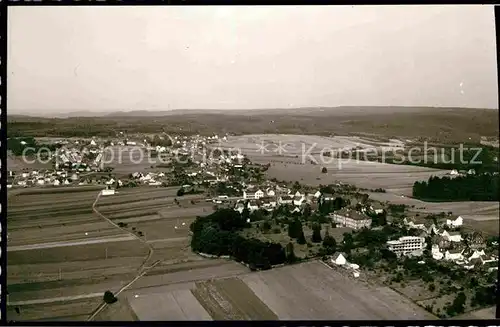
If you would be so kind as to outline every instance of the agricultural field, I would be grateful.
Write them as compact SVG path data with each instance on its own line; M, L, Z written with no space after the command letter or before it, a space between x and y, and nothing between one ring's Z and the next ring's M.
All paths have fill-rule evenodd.
M153 166L155 162L155 158L151 158L149 154L144 147L134 146L109 146L104 153L102 161L105 167L110 167L114 168L113 172L117 174L127 174L141 171L141 172L150 170L151 166Z
M259 298L281 319L306 319L344 320L356 319L363 320L380 319L384 320L389 319L411 320L416 319L435 319L435 317L389 288L371 286L360 281L349 279L319 262L312 262L285 267L243 276L242 279Z
M442 202L426 202L416 199L408 197L402 197L399 195L387 193L368 193L371 199L383 202L389 202L393 204L404 204L410 207L409 210L410 213L422 213L426 214L446 212L451 212L456 215L460 215L464 220L464 227L470 229L476 230L485 234L494 236L499 234L500 206L498 202L478 201Z
M78 319L90 313L86 305L74 310L72 318L60 308L61 304L93 300L96 308L102 299L102 294L107 290L117 292L134 278L153 247L153 252L147 264L162 261L145 277L145 282L167 272L171 264L193 261L196 267L200 260L207 260L230 272L222 263L202 258L192 253L189 248L189 224L197 216L213 210L212 205L199 199L203 195L179 197L175 205L177 188L144 188L124 189L112 196L100 196L95 208L114 223L124 223L120 229L91 210L101 188L82 187L60 189L22 190L9 197L8 230L8 271L9 311L15 320L32 320L69 317L68 319ZM127 311L122 307L116 314L104 311L94 319L105 319L106 315L125 315ZM216 275L218 267L214 266L213 271L200 275L204 278ZM188 265L178 272L179 277L188 276L181 271L191 269ZM141 240L132 234L142 231ZM43 312L33 307L39 305L45 308ZM20 315L15 312L14 307L20 308ZM54 314L50 313L54 306Z
M266 164L271 162L271 166L267 172L268 177L280 180L295 181L314 186L333 183L340 181L365 188L383 188L390 192L409 194L414 182L418 180L426 180L433 175L439 176L444 175L447 171L421 167L389 164L359 160L354 156L350 159L339 159L327 157L321 158L320 153L332 150L361 148L366 150L383 147L386 151L404 148L404 142L400 140L380 141L349 136L326 137L309 135L271 135L249 135L229 138L227 142L219 145L223 148L238 149L253 162ZM317 161L317 165L311 164L309 154ZM326 174L321 173L321 167L325 167L329 170Z
M180 320L274 320L278 319L303 320L312 320L323 319L327 320L354 319L368 320L373 319L437 319L434 316L387 287L379 287L346 277L317 261L282 267L260 272L250 272L243 270L232 276L227 275L210 277L197 275L204 278L196 280L192 278L170 279L169 284L156 287L136 287L126 292L127 300L139 320L163 320L167 319ZM199 267L193 272L205 270Z
M7 155L7 165L8 169L17 173L22 171L25 169L33 170L48 169L52 169L52 163L50 162L45 163L41 162L35 158L26 158L29 160L23 160L21 156Z
M269 309L241 279L235 278L229 278L220 280L198 282L192 293L195 297L209 313L214 320L277 320L278 318L274 312Z

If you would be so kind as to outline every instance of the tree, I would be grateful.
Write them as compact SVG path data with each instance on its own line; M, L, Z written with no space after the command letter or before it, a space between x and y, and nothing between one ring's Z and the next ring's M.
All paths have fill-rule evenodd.
M343 236L342 248L344 252L350 252L350 251L354 246L354 241L353 237L351 233L344 233Z
M293 221L288 224L288 233L289 237L294 238L298 238L300 235L302 231L302 224L299 219L295 218Z
M292 263L296 261L297 259L294 252L294 247L292 242L289 242L286 246L285 251L286 255L286 259L288 263Z
M329 235L328 231L327 231L323 240L323 248L325 248L326 254L332 254L336 252L336 248L337 246L335 238L334 238L330 235Z
M117 301L117 299L112 292L108 290L108 291L105 292L103 298L104 302L108 304L111 304Z
M262 225L261 230L265 233L266 233L270 230L272 226L271 225L268 221L264 221L264 223Z
M322 172L323 173L327 173L327 168L326 167L322 167L321 173Z
M328 234L328 232L327 232L323 240L323 246L327 248L333 248L335 249L337 245L336 242L335 238Z
M307 205L305 206L303 211L303 215L305 218L309 218L311 216L312 210L310 205L309 204L305 204Z
M453 316L457 314L460 314L464 312L466 300L466 296L464 292L459 292L454 300L450 306L446 309L447 313L449 316Z
M428 288L430 290L428 291L434 292L435 290L435 285L434 284L430 284Z
M317 223L316 223L312 225L313 232L312 237L311 239L313 243L319 243L322 241L321 232L321 225Z
M301 227L301 231L298 238L297 239L297 243L302 245L307 243L306 242L306 241L304 233Z

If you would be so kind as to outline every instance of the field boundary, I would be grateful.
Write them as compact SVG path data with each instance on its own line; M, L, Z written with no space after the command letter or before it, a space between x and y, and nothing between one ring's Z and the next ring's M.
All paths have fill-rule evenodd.
M96 206L102 193L99 192L92 206L92 211L102 218L115 227L131 235L136 239L147 246L149 250L149 252L147 256L141 265L138 269L138 273L134 279L130 282L124 286L114 295L116 296L129 287L136 281L141 277L150 269L154 268L160 262L159 260L154 263L150 266L146 267L147 262L150 260L154 253L154 249L152 245L138 236L132 232L125 229L121 227L110 219L100 213ZM87 320L87 321L91 321L107 306L106 302L102 301L101 305L95 310Z

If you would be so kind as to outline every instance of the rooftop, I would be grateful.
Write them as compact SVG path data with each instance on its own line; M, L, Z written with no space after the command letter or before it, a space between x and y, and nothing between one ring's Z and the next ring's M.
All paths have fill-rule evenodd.
M348 208L344 208L333 213L340 216L342 216L347 217L356 220L367 220L371 219L370 217L358 211L349 209Z

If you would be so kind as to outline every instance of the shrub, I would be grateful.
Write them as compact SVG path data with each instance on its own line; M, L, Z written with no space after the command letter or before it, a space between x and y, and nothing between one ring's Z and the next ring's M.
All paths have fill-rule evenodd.
M108 290L104 294L103 299L105 303L110 304L114 303L118 300L117 299L112 292Z

